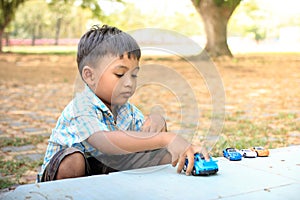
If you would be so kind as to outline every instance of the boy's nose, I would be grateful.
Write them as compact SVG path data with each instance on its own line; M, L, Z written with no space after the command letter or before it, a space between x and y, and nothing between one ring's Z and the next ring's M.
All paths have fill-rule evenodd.
M124 85L127 87L132 87L133 83L133 81L131 77L130 76L126 76L124 81Z

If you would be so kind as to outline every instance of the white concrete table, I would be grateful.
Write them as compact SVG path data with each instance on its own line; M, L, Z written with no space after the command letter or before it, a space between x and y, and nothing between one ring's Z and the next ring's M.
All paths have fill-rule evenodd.
M217 175L207 176L186 176L183 174L177 174L176 169L169 165L148 168L123 172L113 173L109 175L102 175L80 178L19 186L16 190L5 194L1 199L89 199L181 199L231 199L265 199L280 200L284 199L291 200L300 200L300 146L286 147L288 148L270 149L270 157L247 158L243 158L242 161L230 161L222 157L218 159L219 171Z

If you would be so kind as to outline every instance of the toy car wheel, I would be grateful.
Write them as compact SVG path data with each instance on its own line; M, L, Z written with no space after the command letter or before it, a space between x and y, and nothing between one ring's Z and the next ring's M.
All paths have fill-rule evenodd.
M184 173L187 169L187 166L185 164L183 167L183 168Z
M192 175L196 176L194 175L196 175L196 170L194 168L192 171Z

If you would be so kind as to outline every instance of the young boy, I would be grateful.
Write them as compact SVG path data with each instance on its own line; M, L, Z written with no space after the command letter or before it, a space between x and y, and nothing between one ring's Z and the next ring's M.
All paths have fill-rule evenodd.
M188 176L192 170L194 161L194 153L201 152L208 158L207 152L199 146L192 145L178 135L166 131L166 123L160 115L151 115L145 120L141 112L133 105L126 101L134 94L136 87L136 82L141 54L139 46L131 36L114 27L105 25L101 27L94 26L91 30L84 34L80 40L78 47L77 59L78 69L85 84L84 91L76 95L63 111L50 137L41 172L37 181L46 181L100 174L106 174L112 172L171 163L174 167L178 164L177 173L181 172L186 156L189 160L189 165L186 172Z

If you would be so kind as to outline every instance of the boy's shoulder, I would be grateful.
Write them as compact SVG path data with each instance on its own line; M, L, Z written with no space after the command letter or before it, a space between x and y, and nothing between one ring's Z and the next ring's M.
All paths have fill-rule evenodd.
M74 97L65 108L62 113L62 115L67 116L69 116L66 118L80 117L78 116L87 115L94 115L98 113L99 114L98 112L110 112L110 111L104 103L93 93L87 89L77 94ZM124 114L128 116L129 115L133 116L135 118L144 118L143 114L139 108L133 104L129 102L128 102L121 106L120 107L118 114L119 116L119 114L123 115Z
M94 111L97 104L92 96L88 94L88 96L84 90L83 92L77 93L75 94L73 98L66 106L63 110L61 114L62 117L66 119L70 119L76 117L84 115L90 115L95 112ZM98 103L99 105L97 106L102 107L103 107L104 110L106 106Z

